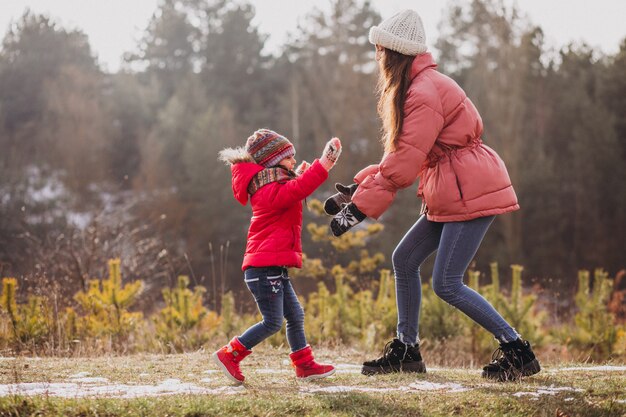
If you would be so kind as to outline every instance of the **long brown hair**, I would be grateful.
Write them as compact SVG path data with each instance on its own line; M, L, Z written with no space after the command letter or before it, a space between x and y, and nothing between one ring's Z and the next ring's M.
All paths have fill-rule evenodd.
M379 99L377 109L383 123L383 135L381 140L384 145L384 149L386 153L394 151L399 136L402 130L404 118L404 104L407 90L410 84L410 71L412 63L415 57L402 54L389 49L385 48L379 63L380 68L377 89L379 95Z

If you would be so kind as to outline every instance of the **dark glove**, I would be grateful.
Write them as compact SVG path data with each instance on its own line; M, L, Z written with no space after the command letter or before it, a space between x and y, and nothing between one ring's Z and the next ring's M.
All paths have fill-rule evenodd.
M325 200L324 205L324 210L327 214L331 215L335 215L340 212L343 206L351 202L351 197L355 192L358 186L356 183L346 186L340 183L336 183L335 187L338 192Z
M342 235L354 226L364 220L367 216L358 209L354 203L349 203L342 208L340 212L335 215L330 223L330 227L333 235L337 237Z

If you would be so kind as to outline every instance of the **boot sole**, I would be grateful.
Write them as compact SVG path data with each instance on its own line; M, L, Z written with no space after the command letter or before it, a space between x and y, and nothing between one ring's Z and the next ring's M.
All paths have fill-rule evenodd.
M482 376L483 378L496 380L500 382L515 381L520 379L521 377L530 376L540 372L541 368L539 362L535 359L522 367L521 371L516 369L512 370L508 370L503 372L493 372L483 371Z
M336 371L335 369L332 370L327 372L323 374L318 374L312 375L305 377L299 377L298 380L307 381L315 380L325 378L330 376L334 374Z
M243 381L241 381L232 376L226 367L220 360L216 352L211 355L212 359L215 364L217 364L220 369L228 379L234 383L239 385L243 384Z
M387 374L394 373L426 373L426 369L425 365L423 361L419 361L417 362L413 362L401 365L399 367L389 366L380 366L376 367L363 365L361 373L364 375Z

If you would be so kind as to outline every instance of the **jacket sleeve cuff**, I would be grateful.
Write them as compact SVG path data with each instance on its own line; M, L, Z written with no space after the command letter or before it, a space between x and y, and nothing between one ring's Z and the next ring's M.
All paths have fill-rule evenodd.
M370 175L375 174L379 171L379 165L377 164L373 164L363 169L356 174L354 178L354 182L358 184L361 184L365 179L367 177Z

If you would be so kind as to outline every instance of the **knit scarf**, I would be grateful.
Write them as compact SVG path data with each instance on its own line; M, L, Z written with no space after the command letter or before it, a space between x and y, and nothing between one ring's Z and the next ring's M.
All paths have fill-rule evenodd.
M262 187L273 182L281 182L283 183L295 178L295 174L291 172L286 169L279 167L274 167L270 168L267 168L261 171L254 176L250 182L248 188L248 192L251 196L255 193Z

